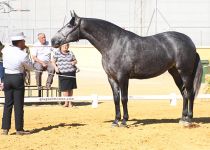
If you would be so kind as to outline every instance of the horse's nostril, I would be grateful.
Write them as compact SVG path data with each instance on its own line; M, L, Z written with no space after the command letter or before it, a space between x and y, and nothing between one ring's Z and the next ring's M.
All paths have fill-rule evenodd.
M51 41L51 45L54 47L56 47L60 45L61 41L60 40L52 39Z

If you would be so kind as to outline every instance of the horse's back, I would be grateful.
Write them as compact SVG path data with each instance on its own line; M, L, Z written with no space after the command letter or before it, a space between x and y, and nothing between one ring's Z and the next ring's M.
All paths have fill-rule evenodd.
M187 69L185 70L191 69L192 65L188 65L188 63L194 63L194 60L196 53L195 47L191 39L186 35L178 32L174 32L170 31L171 32L166 32L157 34L152 36L142 37L139 38L139 43L134 43L130 44L131 46L130 54L133 59L133 68L130 78L139 78L141 79L154 77L159 75L163 73L173 67L176 67L182 69ZM128 60L132 60L132 59L128 59Z
M169 32L165 32L158 34L154 35L158 37L162 37L162 36L166 38L166 41L174 47L174 49L179 50L188 50L192 51L192 50L194 51L195 49L196 51L195 46L193 42L190 37L185 34L179 32L171 31L167 31Z
M191 66L193 65L188 65L188 63L194 63L194 59L196 52L195 47L191 39L187 35L177 32L165 32L150 36L142 37L128 31L126 31L121 33L121 37L117 38L116 39L115 43L110 50L105 53L107 54L102 56L103 60L103 64L104 68L108 74L114 74L117 76L121 76L122 74L127 75L131 78L145 79L155 77L165 72L171 68L176 67L182 69L192 69Z

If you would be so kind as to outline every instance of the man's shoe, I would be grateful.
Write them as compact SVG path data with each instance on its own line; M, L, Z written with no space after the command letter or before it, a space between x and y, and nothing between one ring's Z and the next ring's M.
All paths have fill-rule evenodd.
M27 135L32 134L28 131L21 130L23 131L16 131L16 135Z
M47 83L46 88L48 90L52 89L51 88L51 85L48 85Z
M9 130L7 129L3 129L1 135L8 135Z

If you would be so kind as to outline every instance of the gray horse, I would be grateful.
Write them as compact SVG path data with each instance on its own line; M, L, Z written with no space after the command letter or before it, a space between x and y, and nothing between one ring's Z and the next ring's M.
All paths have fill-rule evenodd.
M102 64L107 76L113 92L116 116L112 124L114 126L119 126L119 121L121 120L120 103L120 97L121 99L124 113L121 125L126 127L126 121L129 119L127 106L128 98L128 91L129 79L145 79L155 77L160 75L167 71L171 74L183 97L183 107L182 116L180 120L181 123L191 123L193 116L193 106L195 97L199 90L201 82L202 72L202 67L198 53L196 51L195 45L189 37L181 33L175 32L166 32L154 35L153 36L141 37L129 31L123 29L107 21L93 18L82 18L77 16L73 11L71 20L55 34L51 41L53 47L58 47L65 43L77 41L81 39L87 39L102 55Z

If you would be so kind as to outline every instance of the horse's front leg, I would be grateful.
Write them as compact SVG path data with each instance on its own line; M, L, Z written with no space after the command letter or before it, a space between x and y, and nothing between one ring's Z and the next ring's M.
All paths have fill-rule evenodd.
M118 84L115 80L110 77L108 79L112 89L114 101L115 107L115 119L112 124L112 126L119 126L118 122L121 120L120 104L120 96L119 92L120 93L119 89L119 85Z
M127 125L126 121L127 122L129 117L128 112L127 104L128 102L128 89L129 79L125 79L121 82L120 83L121 95L121 99L123 107L123 113L124 111L123 118L123 119L121 123L121 126L127 126Z

